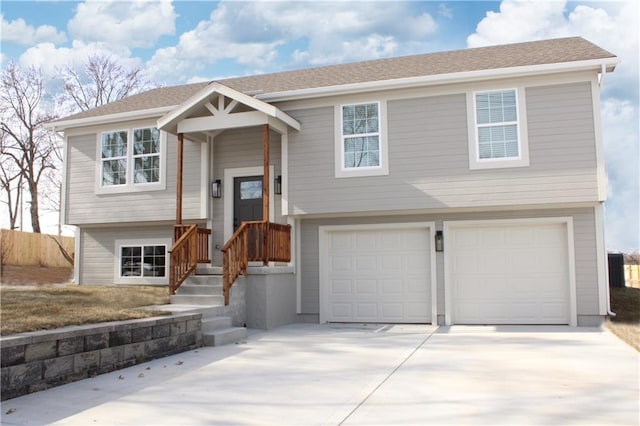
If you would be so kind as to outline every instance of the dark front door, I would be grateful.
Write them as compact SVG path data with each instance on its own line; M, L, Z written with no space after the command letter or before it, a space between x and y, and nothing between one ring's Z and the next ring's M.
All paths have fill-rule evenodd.
M263 176L252 176L250 177L238 177L234 179L234 219L233 226L235 231L243 221L257 221L262 220L263 207L262 188Z

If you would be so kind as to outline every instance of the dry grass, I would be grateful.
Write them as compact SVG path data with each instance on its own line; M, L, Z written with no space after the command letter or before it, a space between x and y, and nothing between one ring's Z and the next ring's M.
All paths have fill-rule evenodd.
M640 288L625 287L623 288L611 288L611 301L612 311L616 313L616 317L607 318L606 327L619 337L640 352Z
M157 311L152 312L134 309L144 306L169 303L168 291L166 287L135 286L87 286L69 285L59 286L44 285L36 287L0 287L0 334L6 335L30 331L56 328L64 326L149 317L158 315Z

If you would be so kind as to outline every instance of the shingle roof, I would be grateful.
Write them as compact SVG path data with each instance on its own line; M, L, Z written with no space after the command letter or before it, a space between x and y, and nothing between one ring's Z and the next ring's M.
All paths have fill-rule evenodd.
M258 75L217 80L222 84L241 92L254 92L262 94L380 81L455 73L537 65L615 58L613 54L580 37L566 38L493 46L382 59ZM161 107L179 105L209 84L208 82L194 84L157 88L87 111L67 117L65 121Z

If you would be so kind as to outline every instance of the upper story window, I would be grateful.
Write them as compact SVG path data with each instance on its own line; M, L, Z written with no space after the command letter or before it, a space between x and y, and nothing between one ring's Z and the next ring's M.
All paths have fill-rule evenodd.
M521 118L525 116L524 111L524 92L516 89L505 89L492 91L476 92L472 94L472 104L470 114L473 118L472 129L474 134L470 136L470 169L528 166L528 151L525 124Z
M388 165L386 135L384 133L385 108L384 103L378 102L361 103L344 105L337 108L336 125L337 129L336 136L336 177L362 176L388 174Z
M116 131L112 132L102 133L101 153L102 186L123 185L127 184L127 169L128 135L126 131Z
M156 128L146 128L142 129L135 129L133 132L134 137L133 146L134 170L134 183L147 183L158 182L160 177L160 131Z
M164 163L163 146L161 133L156 127L142 127L130 129L104 132L100 134L99 145L100 153L98 186L97 191L102 193L160 189L164 189L163 173Z

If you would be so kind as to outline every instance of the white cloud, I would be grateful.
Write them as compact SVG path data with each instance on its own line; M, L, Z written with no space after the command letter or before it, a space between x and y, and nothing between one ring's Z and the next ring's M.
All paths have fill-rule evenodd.
M86 63L89 55L102 54L115 57L121 65L128 67L140 66L140 59L130 57L130 51L126 48L113 49L115 48L105 43L84 43L80 41L73 41L71 47L57 47L51 43L41 43L26 50L20 57L18 62L23 66L34 66L41 69L45 77L49 78L53 78L57 75L56 68L62 66L70 65L77 68Z
M440 3L438 7L438 15L444 17L442 18L451 19L453 18L453 14L451 9L444 3Z
M11 42L23 45L31 45L42 42L59 43L66 41L66 35L62 32L57 30L54 26L48 25L43 25L36 28L26 23L24 19L20 18L9 22L4 19L4 15L0 14L0 26L2 30L0 33L0 39L3 42Z
M175 26L176 14L170 0L152 1L135 0L135 1L100 0L98 1L88 1L78 4L76 14L68 23L68 30L74 39L86 42L105 42L115 45L131 47L150 47L163 35L170 35L175 33Z
M183 82L196 72L200 72L210 65L228 59L258 71L273 66L277 59L280 64L286 64L287 60L305 64L325 64L402 54L404 49L426 39L436 31L436 23L430 15L413 11L411 2L359 2L357 8L347 2L220 2L207 21L200 22L193 30L182 34L177 45L158 50L148 64L150 74L157 79L178 79ZM297 47L289 58L278 58L279 50L286 44Z
M602 113L605 153L608 181L608 199L606 203L607 239L607 249L629 252L640 249L640 207L639 203L640 189L640 170L639 166L640 148L638 144L639 133L638 124L639 111L638 104L630 101L611 98L602 102Z
M578 5L570 9L565 1L527 1L505 0L501 3L500 12L488 12L486 16L477 26L476 31L467 38L467 44L472 47L568 36L581 36L617 55L621 61L614 73L605 75L602 108L603 135L609 188L606 214L607 248L627 251L640 249L640 224L638 198L640 185L638 171L640 167L638 149L640 137L638 102L639 68L638 5L637 1L611 2L600 4Z

